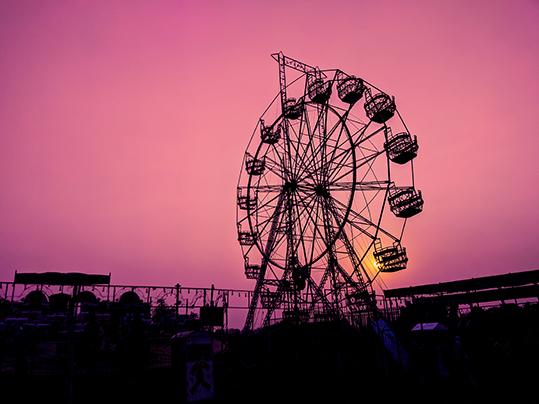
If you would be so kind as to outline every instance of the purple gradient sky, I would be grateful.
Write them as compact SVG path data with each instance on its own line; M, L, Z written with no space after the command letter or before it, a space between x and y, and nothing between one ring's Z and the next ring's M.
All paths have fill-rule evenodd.
M228 286L252 287L243 277L241 253L235 237L235 187L243 153L257 118L277 91L277 65L268 55L278 50L321 67L337 67L363 77L396 95L399 109L420 140L420 155L416 162L416 180L426 199L425 212L411 221L404 239L411 259L409 270L384 278L389 287L539 268L537 233L539 221L539 1L364 2L322 1L221 2L193 1L50 1L2 0L0 6L0 280L11 280L14 270L59 270L112 273L113 282Z

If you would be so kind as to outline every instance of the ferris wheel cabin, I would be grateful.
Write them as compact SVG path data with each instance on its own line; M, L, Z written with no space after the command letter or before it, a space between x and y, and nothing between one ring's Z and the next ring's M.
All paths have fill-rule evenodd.
M275 129L271 126L265 126L264 120L260 118L260 130L261 138L262 142L268 144L272 145L277 144L281 137L281 125L278 125Z
M255 233L248 231L243 231L239 225L238 226L238 240L240 245L245 246L251 246L255 244L257 239L257 233Z
M392 246L383 247L380 239L377 239L374 244L374 250L373 255L374 257L380 272L397 272L406 269L408 259L406 253L406 249L402 247L399 241L394 242Z
M417 190L413 187L395 187L389 190L388 200L391 210L397 217L404 218L408 218L420 213L423 209L424 202L422 196L421 191Z
M363 80L354 76L344 76L344 74L340 73L337 79L338 80L337 89L338 95L341 101L349 104L353 104L362 98L365 88Z
M244 195L243 193L243 189L239 186L237 189L237 201L238 207L242 210L250 210L256 208L258 200L257 196L250 196L248 193Z
M302 100L296 100L296 98L288 98L285 102L283 106L283 112L285 118L293 120L299 119L302 115L304 108Z
M246 255L245 258L245 275L246 279L256 279L259 277L261 270L261 266L257 264L253 264L249 263L249 259Z
M262 175L264 173L265 169L265 160L264 158L260 159L257 159L248 153L246 153L245 167L248 174L256 176Z
M366 89L366 101L364 107L368 118L372 121L380 124L384 123L388 120L393 117L396 110L396 106L394 98L382 92L372 95L370 89Z
M401 132L393 135L391 128L388 127L385 129L386 133L386 140L384 147L388 154L389 159L395 163L400 164L404 164L412 160L417 156L418 149L417 136L412 137L408 132Z
M321 76L320 72L318 71L313 75L308 75L308 93L309 97L312 101L316 103L323 104L327 102L331 95L332 91L332 81L325 81Z

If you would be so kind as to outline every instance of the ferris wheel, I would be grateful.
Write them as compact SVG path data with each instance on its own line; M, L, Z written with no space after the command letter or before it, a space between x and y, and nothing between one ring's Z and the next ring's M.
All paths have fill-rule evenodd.
M256 325L268 325L274 317L310 321L327 318L349 318L358 312L375 309L374 284L384 281L381 274L405 270L408 260L406 250L401 243L407 219L421 212L423 208L423 197L414 184L413 161L418 151L417 138L410 133L395 104L395 99L367 81L337 69L320 69L285 56L282 52L271 55L279 65L279 92L259 119L244 156L237 189L237 219L238 239L244 259L245 276L255 282L244 330L250 330Z

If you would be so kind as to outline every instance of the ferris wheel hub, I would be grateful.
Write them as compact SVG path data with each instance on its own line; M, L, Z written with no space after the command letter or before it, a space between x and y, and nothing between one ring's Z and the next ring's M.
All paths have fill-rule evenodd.
M314 186L315 194L318 196L325 197L323 198L328 198L330 197L330 193L328 189L322 184L321 184Z
M295 192L296 191L298 187L298 183L297 180L289 180L291 181L286 181L283 187L284 192L291 193Z

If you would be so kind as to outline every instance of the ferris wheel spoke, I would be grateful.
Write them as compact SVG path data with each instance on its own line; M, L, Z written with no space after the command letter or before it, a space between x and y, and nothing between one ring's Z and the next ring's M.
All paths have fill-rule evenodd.
M266 176L262 176L260 181L256 184L251 187L251 191L255 192L255 194L262 194L266 199L268 196L268 194L277 193L281 192L283 188L281 184L274 184L273 178L269 178Z
M270 250L270 254L278 254L277 251L279 251L281 246L286 239L287 237L287 232L280 232L281 234L276 240L274 245L271 251ZM286 257L281 254L279 254L282 260L286 261ZM282 226L284 222L280 221L280 226Z
M277 167L281 168L281 165L271 158L266 155L265 157L266 161L270 160L268 161L272 164L267 164L266 162L265 167L267 168L274 174L278 177L282 179L282 175L283 175L281 171L276 170L276 166Z
M272 214L266 219L262 221L258 221L257 224L256 229L257 227L257 232L261 238L269 223L277 222L277 226L282 220L282 211L281 207L282 203L282 194L280 194L276 197L280 197L274 209ZM260 230L260 226L262 226L262 229ZM281 215L278 218L277 215Z
M316 136L316 130L320 128L321 116L320 112L317 110L316 118L316 122L312 128L308 117L307 120L307 129L309 132L309 138L310 154L313 155L315 154L315 143L317 138L320 145L321 141L320 136ZM313 160L312 170L317 176L319 181L321 174L319 168L316 163L316 160ZM320 130L317 132L320 133ZM303 170L303 167L300 168Z
M302 152L300 156L300 154L296 155L296 164L294 172L294 178L298 178L298 174L301 169L302 164L305 157L311 153L313 139L309 121L307 108L306 108L302 117L302 125L304 121L305 122L304 126L307 132L307 139L306 143L302 144Z
M334 145L330 146L333 148L333 154L336 149L348 150L340 147L340 140L345 127L339 119L327 134L322 134L318 146L312 152L308 159L302 161L303 167L299 175L300 177L305 174L310 177L310 173L319 173L323 169L325 161L325 149L331 136L340 124L340 131ZM343 141L343 145L349 140L345 137ZM319 168L318 169L316 162L320 160ZM308 177L303 177L302 180L306 178Z
M323 114L317 113L317 121L314 128L310 133L310 140L313 140L318 137L319 143L316 149L311 149L311 155L304 155L301 160L300 167L301 171L298 172L298 177L300 177L307 171L313 171L308 169L314 169L316 160L320 151L323 146L323 143L330 139L332 134L339 126L342 122L341 120L338 120L328 132L324 130L316 137L316 129L318 128L320 133L321 120L322 116L325 123L324 126L327 126L327 113L328 109L326 104L323 109L324 113ZM341 132L343 126L345 126L341 125ZM306 161L305 158L309 158ZM313 170L317 172L317 170Z
M318 219L318 197L317 199L314 193L313 194L314 199L310 207L308 203L302 198L300 194L297 195L297 198L304 207L304 211L307 215L303 214L305 222L304 229L309 229L311 234L309 237L310 243L311 241L309 258L307 260L307 253L305 256L306 262L311 263L313 262L314 254L315 247L318 245L316 235L316 229L317 231L316 222ZM316 208L316 215L317 219L312 220L312 213Z
M282 179L285 175L285 165L283 159L274 144L272 145L267 150L265 156L273 165L275 167L273 168L278 167L279 174L277 174L278 177ZM269 156L269 153L271 153L271 156ZM275 173L275 170L272 171Z
M319 228L320 227L316 220L310 215L311 222L313 223L313 226L315 230L319 235L320 236L320 240L325 244L325 247L323 247L322 251L328 248L331 243L333 242L332 238L327 236L326 234L321 232ZM322 209L322 216L324 216L325 209L324 208L322 202L320 202L320 205ZM339 227L339 223L336 223L336 226Z
M362 233L373 240L376 238L376 234L373 234L364 228L360 226L360 224L353 220L351 220L358 217L362 219L364 217L360 215L353 211L353 209L351 209L348 217L348 221L351 226L355 228ZM344 215L343 209L347 208L339 201L334 199L333 198L333 202L331 209L333 212L333 214ZM368 222L370 221L365 221L361 220L361 223L367 224L369 228L372 224Z
M367 169L359 182L363 183L369 174L370 172L374 178L376 182L381 183L385 180L379 180L376 174L372 168L374 163L374 159L369 164ZM378 192L375 193L369 201L367 201L367 196L363 190L361 192L363 197L365 201L365 206L364 210L367 209L370 218L372 218L370 207L371 202L376 198ZM386 182L386 187L379 190L387 192L392 183L389 178Z
M282 231L282 236L277 240L275 244L274 251L279 249L280 246L284 240L287 235L287 233L285 230L283 233ZM303 214L307 208L307 207L304 206L303 210L299 213L300 216L303 215ZM283 225L283 221L281 220L279 227L280 227ZM314 195L306 199L308 200L313 197L314 197Z
M322 135L322 155L321 168L323 169L327 160L327 148L328 138L329 137L325 136L326 129L328 125L328 118L327 107L328 106L324 105L325 109L320 109L323 111L323 115L322 120L324 126L322 128L321 123L318 132L323 134ZM321 173L324 177L327 174L324 172ZM323 107L318 107L321 108ZM320 112L319 115L320 117Z
M350 224L363 233L363 230L357 222L365 224L376 229L394 241L399 241L399 239L388 231L384 229L361 214L357 212L353 209L350 209L349 220ZM376 234L372 234L365 231L364 234L370 236L373 240L376 238ZM341 202L335 199L332 199L343 208L347 207Z
M313 237L313 242L311 246L310 258L309 262L312 262L314 257L315 239L315 234L318 223L319 217L319 209L320 205L319 200L318 198L315 198L316 209L315 220L312 221Z
M293 155L298 153L295 143L291 140L290 135L291 127L293 132L294 132L293 126L289 123L287 119L285 119L283 128L285 143L283 146L284 152L283 156L286 163L284 172L290 177L286 180L291 179L293 174L294 168L292 163ZM291 150L294 149L294 151Z
M375 160L373 160L368 164L368 168L365 172L362 178L361 178L359 182L362 183L366 182L365 180L369 174L372 174L372 178L373 176L376 182L380 183L384 180L380 181L376 175L376 174L372 168L373 165ZM366 203L366 207L369 213L369 216L371 216L370 207L370 202L376 197L377 193L372 197L371 201L367 202L367 197L365 193L366 192L362 190L361 192ZM387 190L391 184L389 178L386 182L387 184L385 188L378 189L381 190L387 191Z
M271 245L268 244L264 252L265 256L265 258L269 261L275 261L275 259L271 259L270 256L274 254L279 248L279 246L282 241L286 235L284 231L281 236L274 237L271 241L272 241ZM281 214L278 220L276 220L277 224L277 228L280 228L283 224L283 220L285 216L284 214ZM279 233L278 230L277 233ZM269 244L269 239L268 242Z
M349 151L349 152L345 154L340 158L332 160L334 161L328 162L328 166L327 171L330 178L334 179L337 175L342 169L347 167L346 161L349 156L352 152L353 151ZM362 162L357 160L357 156L356 158L356 169L360 168Z
M328 165L340 158L341 156L349 154L352 152L353 147L355 147L355 143L354 141L352 148L346 148L343 152L342 150L339 154L335 154L337 153L337 149L334 149L330 158L328 161ZM359 134L359 139L368 128L370 124L370 122L366 125L365 125L353 134L351 134L352 139Z
M244 257L249 256L252 250L256 248L255 244L248 246L244 246L246 247L243 251L243 253Z
M310 228L311 236L309 237L310 247L310 254L307 253L307 247L305 250L305 263L310 264L313 262L314 254L317 244L316 231L316 227L311 225L310 219L311 213L309 209L302 203L300 204L304 205L304 210L307 214L305 220L304 229ZM307 257L310 259L307 261Z
M308 141L307 146L304 153L301 157L301 163L298 163L295 175L296 175L296 178L299 178L304 169L305 163L305 158L310 155L314 155L315 153L314 143L317 138L316 134L316 130L320 124L320 114L317 114L317 119L314 128L312 127L310 122L308 112L305 115L305 125L307 130L308 136ZM316 165L313 165L312 173L318 177L320 173Z
M303 168L298 179L299 183L310 179L314 179L315 175L314 167L316 164L317 159L320 152L320 146L315 151L313 155L306 161L306 165ZM321 172L323 167L327 167L327 163L321 161L319 165L321 168ZM335 148L335 147L339 148L340 147L331 145L330 147ZM321 175L326 175L327 177L327 172L323 172L325 173Z
M309 214L313 209L312 204L316 202L316 197L314 193L308 196L303 200L299 194L294 195L296 207L299 209L300 204L302 207L300 214L298 210L298 217L297 224L300 230L300 234L303 241L306 239L313 243L314 238L314 234L309 236L305 233L309 225ZM303 227L301 227L302 220L304 223ZM307 258L306 250L305 252L305 258Z
M277 205L273 213L267 218L258 222L257 228L257 231L261 239L264 238L266 227L272 222L278 220L278 223L279 227L282 223L283 216L282 211L283 210L277 209L278 205ZM280 214L280 215L279 219L276 219L276 213ZM261 230L258 230L259 226L263 226ZM269 234L269 229L268 232Z
M347 166L352 169L349 164L354 164L347 161L353 157L352 152L348 153L351 149L347 149L338 144L334 145L336 146L331 146L333 149L332 156L336 150L341 150L345 151L341 154L342 158L339 162L340 166ZM325 158L321 168L326 176L329 176L329 169L334 161L330 157L330 159ZM308 173L311 169L310 165L309 167L306 167L305 172ZM345 138L342 144L343 145L348 141ZM304 179L310 178L308 174ZM318 156L313 156L313 160Z
M291 175L292 173L292 178L294 178L296 169L296 163L297 157L300 153L300 149L301 145L299 141L300 136L296 130L293 125L289 124L287 125L289 129L287 133L289 141L288 149L291 145L293 149L293 157L291 149L289 152L290 170ZM290 137L291 131L297 140L298 141L293 141ZM300 121L300 127L302 124Z
M304 199L297 193L293 195L294 201L294 205L298 214L297 218L298 226L300 226L301 218L305 216L306 212L307 214L310 208L311 210L313 209L309 207L310 205L316 197L315 193L313 192L312 194L306 195L308 196ZM300 200L303 207L300 212L299 207L300 204L299 202ZM301 234L305 234L302 231ZM305 226L302 228L305 229ZM301 231L301 226L300 229Z
M256 217L259 224L260 224L262 218L266 215L273 210L277 209L279 202L280 201L274 202L277 198L281 196L281 192L261 192L256 189L256 194L257 198L261 196L260 201L257 200L257 208L260 207L260 209L253 212L252 216ZM267 185L265 186L258 186L261 187L268 188L271 186Z
M372 221L371 206L373 202L378 196L379 192L383 191L387 191L387 188L385 189L376 190L369 199L364 191L360 191L364 201L364 205L363 209L358 213L362 215L364 211L367 211L369 216Z
M313 131L313 135L315 135L318 128L319 137L318 135L319 144L317 148L317 152L320 151L322 152L321 159L321 163L320 168L322 168L325 160L325 156L327 145L328 140L331 136L331 134L327 135L326 131L328 123L328 108L327 104L317 106L317 122ZM341 126L341 132L343 127ZM323 171L321 174L324 175ZM329 132L333 133L332 131Z
M358 119L348 116L347 117L347 122L354 126L358 127L362 127L366 125L371 122L370 120L367 124L365 122L361 121ZM344 112L346 111L344 110L343 110Z
M257 225L258 229L261 225L262 227L263 228L259 231L257 232L261 235L264 234L264 230L265 231L267 226L275 217L275 210L274 213L270 215L266 218L258 221Z
M344 125L341 125L341 130L339 131L339 135L337 136L337 140L335 141L336 147L332 151L330 159L327 161L333 161L337 148L340 144L339 142L340 142L342 135L344 127ZM343 142L344 145L348 139L344 139ZM325 167L324 168L327 172L327 167ZM348 151L350 150L352 149L348 149ZM339 123L338 121L337 125Z
M267 184L269 185L262 185L258 186L255 188L257 192L262 193L266 193L281 192L283 188L282 185L271 185Z
M385 151L382 150L372 155L365 159L360 163L356 165L356 170L357 170L363 166L370 163L371 167L376 158L385 152ZM339 168L336 172L332 173L333 177L330 179L330 183L334 183L339 182L339 181L347 176L354 171L353 169L347 171L339 176L335 178L335 176L339 174L341 172L342 168L343 167Z
M301 182L312 179L314 179L313 173L312 175L313 169L313 165L312 163L316 158L318 154L318 150L316 154L309 161L309 165L305 167L303 171L304 175L298 180ZM324 170L324 176L329 176L328 172L326 169L329 163L325 162L324 163L320 165L322 166L321 170ZM354 163L349 163L347 162L343 164L347 165L349 168L353 168L348 164L352 164ZM341 147L335 146L330 146L333 148L337 148L339 149ZM347 156L351 159L352 155ZM344 148L341 149L344 150Z
M323 290L323 284L317 285L313 278L309 276L308 281L311 288L315 293L316 295L316 300L314 296L312 297L311 306L311 311L312 311L318 302L321 301L323 302L326 308L330 308L331 311L333 311L333 305L329 300Z
M328 188L329 192L338 191L347 191L353 189L359 191L374 191L385 190L388 186L392 184L392 181L368 181L364 182L340 182L332 183Z
M376 277L371 274L364 265L363 262L370 249L370 247L374 242L374 240L368 243L369 245L368 247L363 249L363 253L361 257L357 254L356 249L353 244L354 238L350 239L344 229L341 235L341 239L345 247L348 258L349 258L354 269L353 274L355 274L358 279L359 285L361 285L361 289L365 289L369 285L371 285L373 281ZM366 285L364 277L369 281Z
M368 124L361 128L352 135L352 137L357 137L357 140L353 141L353 147L346 150L336 155L336 150L334 150L331 159L327 161L330 167L326 170L331 171L331 166L335 165L341 166L343 161L347 161L348 155L352 153L352 149L357 148L364 142L370 140L374 136L384 129L383 127L375 130L367 136L363 137L364 134L367 130L369 128L370 122ZM377 153L377 150L371 150L372 152Z
M365 288L365 282L363 277L363 273L369 282L371 282L371 276L366 270L362 263L368 251L368 249L365 250L363 256L359 257L344 228L339 237L344 245L346 252L350 259L361 288ZM334 203L330 203L329 209L331 210L333 215L339 220L340 215Z
M304 122L308 121L308 108L303 108L301 119L299 125L299 133L297 137L298 147L298 151L300 148L304 151L302 155L306 155L306 150L310 142L310 137L306 144L302 143L303 133ZM299 166L298 163L298 159L301 154L296 152L294 162L294 178L297 178L297 171Z
M324 151L325 146L324 145L327 140L326 128L327 126L327 105L323 106L317 106L317 120L315 126L312 130L312 138L318 140L318 144L315 149L313 144L312 151L313 155L319 154L319 153ZM319 181L323 176L324 174L321 169L322 169L323 158L319 158L319 163L317 168L316 161L317 161L315 157L313 160L314 165L311 167L319 173ZM316 134L318 130L318 137Z
M355 142L353 143L354 147L358 147L364 143L370 140L379 133L383 131L386 128L383 126L376 129L368 135L364 137L362 136L365 132L365 129ZM370 123L365 128L366 130L369 125Z
M277 148L275 144L272 144L270 149L273 155L274 156L278 157L273 159L274 163L279 166L280 170L281 173L280 178L285 178L285 171L286 167L282 157L281 154Z
M302 214L300 214L297 200L296 195L293 195L294 201L294 206L296 210L297 216L297 225L299 229L299 239L300 241L295 249L295 254L298 254L300 243L303 251L304 263L307 264L306 259L307 261L307 250L305 246L305 233L308 222L307 220L303 220L304 224L302 229L301 222L302 224Z
M264 208L265 208L278 198L281 194L277 194L277 195L273 197L269 200L267 201L265 200L258 204L257 207L252 210L251 209L249 214L254 215L258 213ZM249 216L246 216L239 221L239 223L241 223L248 219Z

